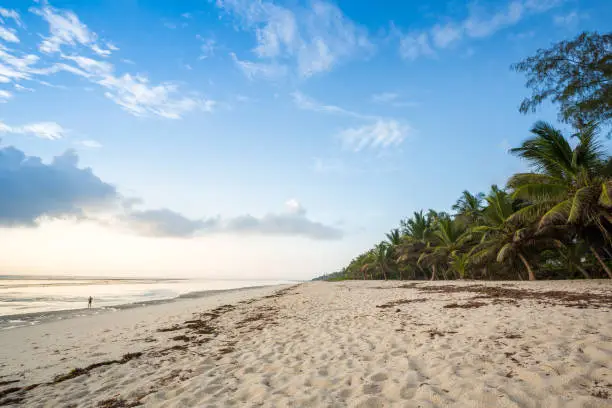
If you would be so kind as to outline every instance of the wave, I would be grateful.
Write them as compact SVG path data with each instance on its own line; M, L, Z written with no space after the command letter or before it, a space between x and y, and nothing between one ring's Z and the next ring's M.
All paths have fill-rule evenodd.
M271 285L260 285L256 286L249 286L227 289L208 290L196 291L182 294L169 298L150 300L140 300L132 302L108 306L97 307L59 310L8 315L0 316L0 330L5 330L34 325L46 322L78 317L83 317L95 315L102 313L110 313L128 309L168 303L176 301L201 298L221 293L235 292L265 287Z

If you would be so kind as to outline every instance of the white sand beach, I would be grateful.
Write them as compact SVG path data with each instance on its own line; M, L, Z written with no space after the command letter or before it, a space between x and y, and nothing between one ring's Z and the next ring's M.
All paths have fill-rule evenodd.
M213 296L54 322L0 332L0 403L7 405L45 407L309 407L612 407L612 281L494 282L412 282L348 281L335 283L313 282L293 286L250 289L220 293Z

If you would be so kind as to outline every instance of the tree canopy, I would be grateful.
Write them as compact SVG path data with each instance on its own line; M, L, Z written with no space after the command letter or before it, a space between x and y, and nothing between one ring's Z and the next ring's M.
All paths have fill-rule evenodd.
M579 126L584 123L597 122L603 125L609 124L612 118L612 33L603 34L583 32L574 39L560 42L547 49L539 49L535 54L512 66L513 69L526 75L526 87L532 89L532 94L523 100L519 108L521 113L534 112L541 103L548 100L559 105L559 115L561 120Z

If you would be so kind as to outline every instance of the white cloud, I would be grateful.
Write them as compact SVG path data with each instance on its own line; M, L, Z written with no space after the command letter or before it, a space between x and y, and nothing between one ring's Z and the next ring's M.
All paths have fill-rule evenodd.
M46 73L33 67L38 62L39 57L31 54L21 57L16 56L12 51L0 44L0 83L7 83L20 80L26 80L31 79L33 75Z
M246 0L217 0L218 7L237 16L243 29L254 31L257 45L252 49L259 61L247 62L256 66L285 66L286 72L293 72L303 78L329 71L341 62L362 55L371 53L374 47L370 41L366 30L347 18L337 6L323 1L314 0L308 7L291 9L277 5L265 0L254 2ZM249 71L244 69L244 64L248 61L240 61L236 57L235 62L242 62L241 70L252 78Z
M290 214L305 215L306 211L299 201L293 198L288 200L285 204Z
M5 20L11 19L20 27L24 26L23 25L19 14L16 10L11 10L4 8L0 7L0 23L5 23Z
M400 43L400 55L405 59L414 60L421 56L431 56L435 54L431 47L428 35L425 33L411 33L401 38Z
M68 131L58 124L54 122L40 122L28 124L20 126L10 126L0 121L0 133L8 133L15 134L30 135L49 140L56 140L65 137Z
M576 11L572 11L567 14L563 15L558 15L554 16L553 21L555 25L568 28L572 28L573 27L580 22L580 20L588 19L588 14L583 13L579 13Z
M411 107L418 106L418 102L400 100L400 94L391 92L386 92L372 95L371 100L375 103L388 105L394 107Z
M197 110L209 112L213 110L216 102L195 97L188 97L178 96L177 85L170 83L163 83L156 85L150 85L148 78L141 76L133 76L128 73L118 77L109 75L96 82L108 89L105 96L119 105L125 110L136 116L142 116L155 115L170 119L178 119L185 113Z
M13 97L12 93L11 93L8 91L4 90L0 90L0 103L4 103L6 102Z
M361 114L333 105L325 105L299 92L294 92L292 95L295 105L300 109L329 114L341 115L372 123L355 128L345 129L338 135L344 146L357 152L367 148L386 148L392 146L401 144L406 137L412 130L410 126L394 119L383 118L378 116ZM383 97L383 99L390 100L395 100L390 94Z
M33 92L34 90L34 89L22 86L23 85L18 84L14 84L14 88L19 91L26 92Z
M216 40L212 38L205 38L199 35L196 35L196 38L202 42L201 47L200 45L201 54L199 57L200 60L208 58L214 56L215 50L217 48L216 44Z
M286 66L275 63L254 62L241 60L232 52L230 55L240 70L251 80L259 78L263 79L272 80L278 79L287 75L288 71Z
M116 73L114 65L106 60L98 60L85 55L81 52L83 47L100 57L107 57L119 48L107 41L100 41L96 33L89 30L72 11L55 9L45 2L42 6L30 9L33 13L43 18L49 25L49 35L44 38L38 49L44 54L58 54L62 62L51 61L46 67L39 68L40 56L30 54L20 57L12 50L0 45L0 83L7 83L25 80L36 80L41 83L48 84L34 77L48 75L63 71L82 77L104 89L105 96L131 114L138 116L157 116L173 119L179 118L185 113L197 110L210 112L216 103L193 93L184 96L176 83L169 82L153 83L144 75L135 75L128 73ZM5 101L13 95L4 90L4 95L1 99Z
M437 24L430 28L419 32L411 32L405 35L400 33L400 54L404 59L413 60L423 56L435 56L435 49L443 49L465 38L472 38L476 39L490 36L502 29L516 24L529 16L547 11L561 4L563 0L512 0L499 10L492 13L480 8L477 3L473 3L470 7L468 16L463 20L445 23L445 25Z
M338 114L352 117L360 119L370 119L374 118L373 116L365 115L336 106L323 104L308 96L298 91L291 93L291 95L296 106L300 109L333 114Z
M396 120L379 119L376 123L370 125L366 125L356 128L350 128L343 131L338 135L345 147L357 152L367 148L385 148L400 145L407 136L411 133L412 130L409 125L403 124Z
M16 34L16 31L13 29L7 28L0 26L0 39L2 39L7 42L19 43L20 41Z
M102 148L102 144L94 140L82 140L80 141L76 141L75 144L82 147L90 149L97 149Z
M50 35L44 38L42 42L39 46L39 50L44 53L54 53L61 52L62 46L71 46L82 45L88 47L97 54L101 56L107 56L111 54L111 48L104 49L98 43L98 37L96 33L90 31L86 25L80 21L77 15L71 11L56 9L47 4L44 4L39 8L34 7L29 10L44 19L49 25Z
M444 48L456 41L460 39L462 34L461 29L457 27L452 24L448 24L444 26L437 24L432 28L432 35L433 41L436 46L440 48Z

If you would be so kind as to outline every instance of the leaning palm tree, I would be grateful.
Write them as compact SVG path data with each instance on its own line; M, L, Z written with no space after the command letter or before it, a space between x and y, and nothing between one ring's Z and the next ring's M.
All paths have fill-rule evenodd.
M585 228L596 227L603 238L604 247L612 245L612 179L608 174L605 155L597 136L597 125L588 124L579 129L574 136L579 140L574 149L560 131L545 122L537 122L532 129L533 136L523 142L521 146L510 150L514 154L524 159L530 164L534 171L529 173L519 173L510 178L507 185L514 191L513 197L524 200L527 204L512 216L512 220L523 223L538 220L538 231L552 226L565 224L572 227L580 237L585 238ZM612 273L601 257L595 246L591 245L590 250L612 280Z
M512 220L514 213L514 206L511 198L506 192L493 185L490 193L486 198L488 205L484 211L484 225L474 227L471 232L482 235L481 241L470 252L470 261L474 264L479 264L494 259L500 263L511 262L517 259L521 261L528 273L529 280L536 280L536 276L532 266L527 257L528 251L541 246L545 241L544 237L536 237L535 229L517 223ZM520 273L518 277L522 279Z

